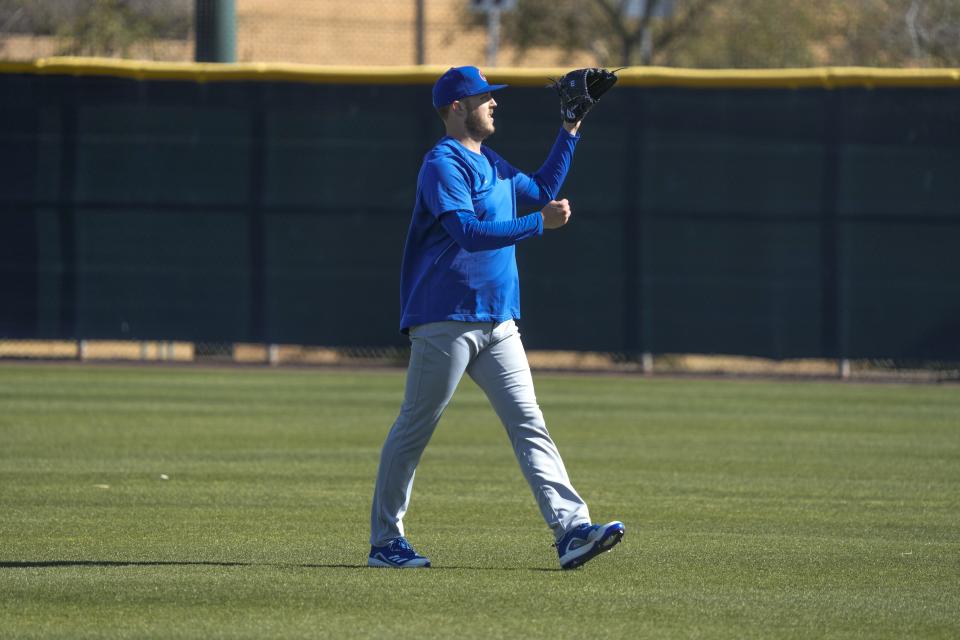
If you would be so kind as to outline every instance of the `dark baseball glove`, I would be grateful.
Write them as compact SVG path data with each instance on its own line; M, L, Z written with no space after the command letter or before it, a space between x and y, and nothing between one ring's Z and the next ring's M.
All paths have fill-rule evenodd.
M584 116L617 81L616 72L622 69L617 69L612 72L601 68L585 68L571 71L558 80L553 80L553 86L560 96L561 115L565 122L574 123L582 120Z

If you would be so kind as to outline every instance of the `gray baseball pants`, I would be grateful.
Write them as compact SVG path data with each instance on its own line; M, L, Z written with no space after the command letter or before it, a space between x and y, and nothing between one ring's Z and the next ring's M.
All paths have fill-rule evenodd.
M523 473L533 492L543 517L557 539L570 528L590 521L587 506L572 486L556 446L550 437L536 399L530 369L516 324L512 320L505 322L438 322L418 326L410 329L411 351L404 398L400 412L383 445L372 505L370 543L379 546L404 534L402 519L408 508L416 468L440 418L465 371L483 389L506 430Z

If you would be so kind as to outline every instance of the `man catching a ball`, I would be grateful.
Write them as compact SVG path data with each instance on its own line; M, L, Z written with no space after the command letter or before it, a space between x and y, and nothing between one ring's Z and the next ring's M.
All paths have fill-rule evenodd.
M403 404L383 446L372 504L369 566L403 568L430 567L429 559L416 553L404 536L403 519L409 505L415 472L421 455L464 373L468 374L483 390L506 429L522 471L555 538L561 567L573 569L618 544L624 533L623 523L592 524L586 504L572 485L559 453L549 434L536 399L531 373L515 321L520 317L518 272L515 257L515 244L564 226L572 216L569 201L557 198L573 157L583 115L609 86L599 86L602 70L576 70L557 83L564 123L544 164L533 175L520 172L483 143L495 130L495 92L507 85L491 85L476 66L449 68L433 86L433 104L445 124L446 134L426 155L419 173L416 199L405 247L401 271L401 331L410 336L411 352ZM573 99L563 93L577 90L578 82L584 87ZM518 216L518 207L535 213Z

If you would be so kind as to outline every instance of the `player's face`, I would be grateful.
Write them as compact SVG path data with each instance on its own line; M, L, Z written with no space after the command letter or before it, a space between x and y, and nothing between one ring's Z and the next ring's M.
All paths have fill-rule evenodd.
M462 102L466 110L465 126L468 133L476 140L482 140L493 134L495 130L493 113L497 105L490 92L465 98Z

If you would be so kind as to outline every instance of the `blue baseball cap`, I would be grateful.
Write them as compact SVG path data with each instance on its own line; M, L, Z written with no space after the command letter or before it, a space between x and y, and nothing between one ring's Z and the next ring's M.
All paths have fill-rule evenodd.
M501 89L509 85L503 84L491 85L477 67L471 66L451 67L434 84L432 94L433 106L437 108L463 98Z

